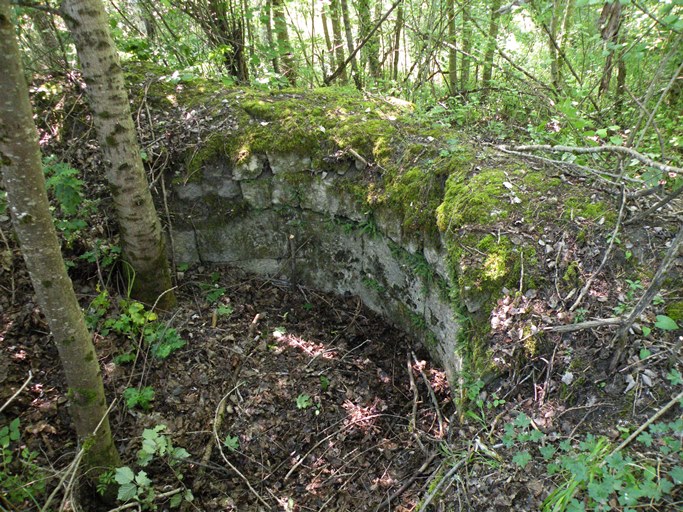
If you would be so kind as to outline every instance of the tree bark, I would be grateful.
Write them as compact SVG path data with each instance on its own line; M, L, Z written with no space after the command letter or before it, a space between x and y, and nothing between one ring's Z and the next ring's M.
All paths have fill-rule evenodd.
M36 130L14 30L11 20L9 0L0 0L0 76L0 166L13 223L36 295L36 299L46 317L55 341L66 378L72 416L78 438L85 451L85 460L89 479L94 480L107 469L121 465L113 440L107 415L107 405L97 356L63 260L53 222L50 214Z
M455 15L455 0L448 0L447 6L448 26L448 40L451 46L448 49L448 62L449 66L448 70L449 86L449 91L451 95L456 95L458 87L457 80L457 29Z
M335 49L337 65L341 65L345 60L342 35L340 13L340 0L331 0L330 5L330 15L333 32L334 48ZM343 83L347 83L348 79L346 69L343 69L340 75L340 79Z
M484 59L484 65L482 77L482 84L484 88L489 88L491 84L493 67L493 63L500 23L500 9L502 1L500 0L493 0L491 3L491 14L489 28L489 37L487 43L486 51ZM487 91L485 90L483 94L486 95Z
M284 9L284 0L272 0L272 9L274 21L274 28L278 44L278 52L281 57L282 65L282 73L288 80L292 86L296 85L296 71L294 62L293 51L289 37L288 29Z
M460 84L461 90L466 91L469 85L470 75L470 68L471 64L470 60L466 55L471 53L472 45L471 9L471 5L465 2L462 6L462 47L464 54L461 59Z
M266 42L270 51L274 52L271 61L273 67L273 71L278 74L280 73L279 59L276 50L273 34L273 21L272 0L266 0L264 6L266 12L266 16L264 21L265 27Z
M392 70L392 78L394 81L398 80L398 73L400 58L400 47L401 35L404 23L404 19L403 4L398 4L395 30L394 36L395 36L393 49Z
M608 47L610 43L617 45L622 18L622 9L621 2L616 2L606 2L600 17L601 33L605 48L608 52L605 62L598 92L599 97L608 91L611 79L613 67L613 59L615 51Z
M329 54L330 64L330 68L333 69L336 67L335 60L335 55L332 41L329 30L326 12L326 7L321 8L321 21L323 28L324 35L326 47L325 55ZM323 69L324 67L324 60L323 62Z
M352 77L356 86L359 90L362 89L362 82L356 58L352 55L355 47L348 5L348 0L340 0L341 9L344 25L348 52L351 56L351 61Z
M106 174L120 226L123 256L132 269L130 273L131 295L144 303L153 304L158 300L157 305L164 310L175 305L175 297L171 290L171 280L162 231L149 189L130 110L129 101L117 55L109 30L109 26L104 8L100 0L63 0L62 7L65 21L73 37L87 89L87 93L99 142L106 162Z
M368 41L361 52L363 59L361 69L365 69L366 64L369 69L369 75L377 79L380 75L379 48L379 42L377 36L373 35ZM371 12L370 0L359 0L358 4L359 26L359 38L362 40L368 36L373 27Z

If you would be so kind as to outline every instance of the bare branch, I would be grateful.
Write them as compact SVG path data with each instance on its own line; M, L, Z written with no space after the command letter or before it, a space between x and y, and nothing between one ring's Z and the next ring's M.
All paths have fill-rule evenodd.
M579 154L606 153L622 154L633 158L646 165L660 170L669 173L669 172L683 175L683 169L681 168L657 162L633 149L622 146L617 146L609 145L594 147L586 147L566 146L558 145L554 146L548 145L527 145L509 148L515 151L522 152L543 151ZM502 151L508 149L506 145L496 146Z

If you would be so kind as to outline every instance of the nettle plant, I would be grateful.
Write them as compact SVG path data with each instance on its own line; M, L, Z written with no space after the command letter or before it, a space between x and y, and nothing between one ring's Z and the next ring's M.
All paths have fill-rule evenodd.
M170 437L166 432L166 425L158 425L153 428L145 429L142 434L142 445L137 455L136 468L124 466L101 475L97 491L104 495L109 487L114 484L118 485L117 500L127 503L134 502L139 504L142 509L156 509L156 500L168 498L171 509L178 507L184 502L192 502L194 497L190 489L186 488L183 482L184 476L179 469L180 464L191 455L183 448L174 446ZM157 493L152 479L144 469L151 465L157 468L165 465L169 469L180 486L173 491L162 493Z
M562 440L552 441L541 431L532 427L532 421L522 412L514 421L504 426L503 444L510 449L517 449L511 461L522 469L533 460L533 451L537 449L546 465L545 471L558 482L558 486L546 498L543 505L543 512L579 512L588 510L607 511L617 508L626 512L635 512L645 505L666 504L673 495L675 487L683 484L683 457L682 452L683 418L668 422L655 422L635 439L648 449L631 454L625 454L614 448L607 437L587 434L582 441Z

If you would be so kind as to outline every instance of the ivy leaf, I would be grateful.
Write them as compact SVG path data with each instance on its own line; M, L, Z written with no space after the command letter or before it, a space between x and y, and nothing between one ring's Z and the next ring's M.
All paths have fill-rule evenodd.
M512 461L516 464L521 468L523 468L531 461L532 457L528 451L522 451L524 452L519 452L513 457Z
M659 328L666 331L672 331L678 329L679 327L673 319L668 316L664 315L656 315L656 321L654 325Z

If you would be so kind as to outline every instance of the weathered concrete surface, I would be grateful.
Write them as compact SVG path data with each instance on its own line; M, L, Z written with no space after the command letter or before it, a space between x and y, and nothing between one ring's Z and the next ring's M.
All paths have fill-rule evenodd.
M460 328L448 295L450 288L442 245L401 238L401 220L384 211L377 219L363 211L361 203L347 189L348 180L358 179L359 172L354 163L342 163L332 171L315 171L308 160L285 154L253 154L248 161L233 167L220 159L206 164L199 180L175 184L172 201L174 216L173 237L177 261L230 264L260 275L273 277L335 293L357 295L369 307L399 327L414 334L444 368L452 385L456 382L461 370L461 361L456 352L456 342Z

